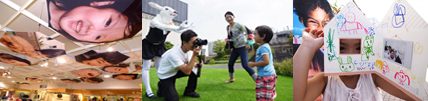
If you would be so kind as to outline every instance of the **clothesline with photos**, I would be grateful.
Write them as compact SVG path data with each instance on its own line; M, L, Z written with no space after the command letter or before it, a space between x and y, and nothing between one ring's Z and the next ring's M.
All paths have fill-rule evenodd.
M139 36L141 36L141 28L135 27L127 32L126 26L125 29L125 34L132 34L125 37L118 39L99 41L94 40L90 41L83 40L78 37L73 36L72 32L68 32L64 29L53 28L55 25L53 21L57 11L68 7L66 5L75 1L47 0L46 5L50 14L48 14L50 23L48 23L40 19L41 14L37 17L26 10L31 5L37 1L35 0L30 0L21 7L11 1L4 1L1 2L7 5L11 8L17 11L13 16L2 25L0 27L0 42L2 43L0 48L0 62L12 65L12 68L17 69L21 66L26 67L33 66L37 64L44 68L50 66L48 62L53 62L55 67L60 66L66 66L73 67L68 64L64 64L66 61L75 60L80 63L88 65L88 67L78 68L81 70L72 70L73 75L79 76L80 80L69 78L64 78L62 81L70 83L79 83L81 80L90 83L101 83L103 79L96 77L102 74L99 70L112 73L121 73L119 74L115 74L111 77L120 80L134 80L140 77L137 72L142 67L133 63L141 60L141 56L137 55L130 47L121 41L124 40L129 40ZM11 24L20 15L24 15L37 22L41 25L56 33L50 36L46 36L45 34L38 32L23 32L7 30L7 26ZM134 10L132 7L137 8L141 8L141 0L129 0L125 2L119 1L110 1L105 5L94 5L98 7L107 6L119 5L123 8L113 8L120 12L124 12L127 10ZM100 47L108 44L109 47L116 44L118 42L128 51L111 51L91 50L91 48L98 46ZM71 40L75 44L81 47L66 51L65 50L65 44L54 39L61 35ZM80 20L77 23L75 31L80 31L87 22ZM137 59L125 61L130 57L121 53L129 53L138 58ZM39 78L25 77L25 80L30 81L41 81ZM83 50L88 50L85 53L74 56L70 54ZM95 44L85 45L79 42L96 43L100 44ZM71 12L80 7L77 6L66 12ZM9 72L2 76L5 76L11 75L10 70L6 70ZM92 67L94 66L103 66L102 69ZM141 14L137 9L134 14ZM70 70L62 71L61 72L69 72ZM140 20L138 21L141 26L141 17ZM136 26L135 22L132 26ZM10 51L4 51L6 50L12 50ZM92 4L93 2L88 2Z

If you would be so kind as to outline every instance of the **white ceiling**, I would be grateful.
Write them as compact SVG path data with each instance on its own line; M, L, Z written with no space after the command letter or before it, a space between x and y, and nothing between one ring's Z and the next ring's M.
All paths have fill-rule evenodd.
M78 63L74 60L74 56L88 51L89 50L106 50L110 46L114 47L114 49L124 54L129 56L130 58L123 63L127 63L134 62L134 64L141 64L141 54L142 50L141 43L142 36L141 32L132 38L110 43L104 44L96 44L88 43L74 42L62 36L53 30L48 27L47 20L48 19L46 5L46 0L0 0L0 26L8 25L2 30L12 30L22 32L33 32L38 31L65 44L65 48L67 55L61 56L59 57L67 59L67 63L61 64L57 66L54 65L55 58L49 59L49 67L41 67L40 65L22 66L15 66L11 72L13 78L0 77L0 81L6 82L10 82L13 80L17 82L24 81L23 77L33 77L42 79L47 82L54 77L59 78L54 82L63 82L58 79L69 78L77 78L77 76L71 75L71 71L81 69L91 68L95 68L100 70L101 66L90 66ZM0 53L18 54L11 51L3 45L0 45ZM15 18L13 17L21 8L25 8L25 5L29 5ZM0 63L0 67L1 66L8 68L12 67L10 64ZM32 58L27 56L27 59L31 60L40 61L44 61L41 59ZM108 75L112 75L112 74L105 72L100 76ZM7 23L9 19L15 19L8 23ZM109 80L103 77L101 77L105 80ZM28 82L31 83L38 83L36 82ZM39 28L39 22L41 25Z

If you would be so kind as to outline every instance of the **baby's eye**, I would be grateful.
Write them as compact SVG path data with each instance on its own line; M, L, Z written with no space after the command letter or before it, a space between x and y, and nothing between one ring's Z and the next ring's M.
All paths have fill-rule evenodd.
M110 25L112 21L111 17L106 23L105 26L106 27Z
M7 45L12 46L14 46L13 43L9 42L7 42Z
M97 36L95 40L96 40L100 39L101 36Z
M340 47L341 52L343 50L347 50L343 47Z
M168 10L168 8L165 8L165 10Z

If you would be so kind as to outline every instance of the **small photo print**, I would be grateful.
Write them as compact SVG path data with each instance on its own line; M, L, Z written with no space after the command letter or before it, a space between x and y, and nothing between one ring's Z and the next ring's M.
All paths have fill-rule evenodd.
M40 82L44 80L41 79L28 77L23 78L27 81L36 82Z
M413 42L409 41L405 41L392 39L388 39L384 38L383 45L384 49L383 50L383 54L382 58L396 63L406 68L411 69L411 65L413 49Z
M43 34L39 32L21 32L7 31L0 39L0 43L1 43L12 51L20 54L36 58L51 58L63 55L66 55L64 43L62 43L58 41L51 38L49 38Z
M78 79L61 79L61 81L68 83L80 83L82 81Z
M98 52L94 50L91 50L87 52L79 55L75 56L75 60L78 62L88 65L93 66L110 66L116 64L118 64L124 61L130 57L128 56L127 56L117 51L111 52Z
M15 66L27 66L32 65L30 61L26 59L26 56L22 55L15 55L4 53L0 53L0 62L8 64Z
M138 74L124 73L122 74L116 74L111 77L118 80L126 80L124 81L129 80L135 80L140 78L142 76Z
M104 66L102 69L103 71L113 73L131 73L136 72L142 69L143 68L139 65L122 64L121 64L117 65L109 66Z
M80 77L86 77L90 78L92 77L96 77L102 74L103 73L95 69L82 69L80 70L76 70L72 71L72 74Z
M99 77L90 77L92 78L86 77L81 77L80 80L84 82L91 83L95 83L95 84L103 82L103 79Z

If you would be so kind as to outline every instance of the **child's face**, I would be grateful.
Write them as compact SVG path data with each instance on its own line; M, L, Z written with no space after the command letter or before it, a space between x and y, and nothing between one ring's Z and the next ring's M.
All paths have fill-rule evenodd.
M359 39L341 39L340 42L340 53L345 54L359 54L361 50L361 40Z
M309 13L308 15L307 24L307 28L310 28L311 30L315 29L319 30L323 30L324 26L330 21L330 19L327 14L324 10L318 7L319 8L317 8Z
M258 30L255 30L254 33L254 37L255 43L261 43L262 42L264 37L261 37L259 33L258 34Z

